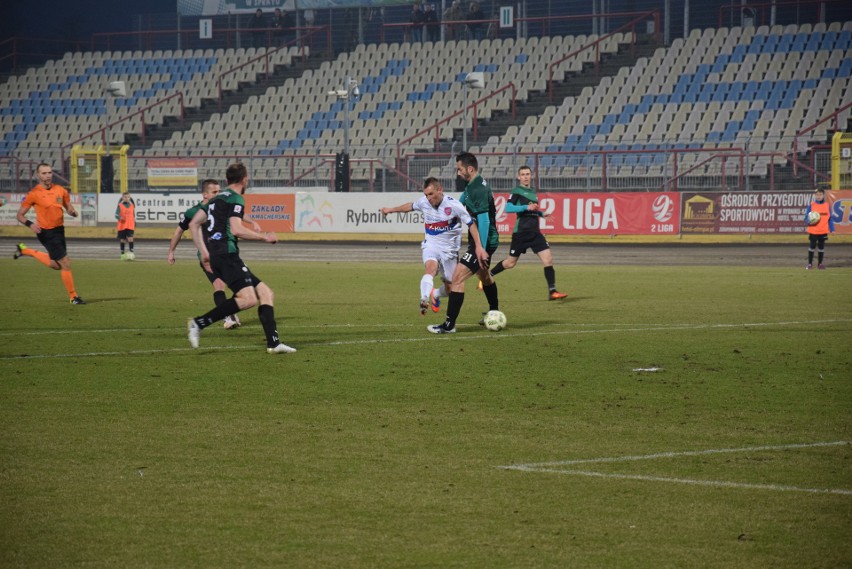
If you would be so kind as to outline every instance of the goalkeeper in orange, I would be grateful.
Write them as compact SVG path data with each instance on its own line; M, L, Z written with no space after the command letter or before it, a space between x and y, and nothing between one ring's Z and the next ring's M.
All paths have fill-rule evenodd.
M826 267L824 263L825 243L828 239L828 234L835 232L835 225L831 213L831 208L826 198L825 191L821 188L816 188L813 200L807 207L804 218L806 223L809 242L807 270L811 270L813 266L814 254L817 253L818 269L823 271ZM814 221L809 217L812 212L817 213Z
M135 214L135 203L129 192L124 192L116 208L115 217L117 220L117 233L120 244L120 259L131 261L135 260L134 245L134 235L136 223ZM129 251L125 253L125 246L129 247Z
M72 275L70 259L67 253L64 226L64 213L77 218L78 213L71 203L68 191L63 187L52 183L53 177L52 167L45 163L40 163L36 172L39 183L27 194L16 215L17 221L30 228L47 251L47 253L27 248L24 243L19 243L14 255L15 259L25 256L32 257L49 268L60 271L62 281L68 293L71 304L81 305L86 303L77 293ZM36 216L35 223L25 217L31 208L35 208Z

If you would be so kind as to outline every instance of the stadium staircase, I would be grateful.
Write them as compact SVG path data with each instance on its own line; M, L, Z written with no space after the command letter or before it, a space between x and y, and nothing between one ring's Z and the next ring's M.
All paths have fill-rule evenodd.
M290 65L275 65L268 77L261 73L255 81L240 82L235 90L224 91L221 103L216 98L204 98L198 107L185 108L183 120L176 116L166 116L161 124L146 125L144 144L140 134L127 134L124 138L125 143L135 150L150 149L155 141L166 141L176 132L188 131L194 123L203 123L209 120L213 114L229 108L233 105L243 105L253 96L263 95L269 87L282 86L287 79L298 77L306 70L314 70L319 68L324 61L333 61L333 56L327 53L313 53L299 62L294 62Z
M787 189L794 190L801 190L802 180L813 176L810 172L802 168L795 168L792 161L788 160L785 164L775 164L770 166L773 170L772 174L773 184L768 176L763 177L753 176L749 178L750 190L755 191L783 190ZM814 136L825 132L825 137L821 139L815 137L809 138L804 142L806 150L796 154L794 158L802 164L809 164L812 147L830 147L832 143L832 138L836 132L852 133L852 116L846 122L845 127L840 129L831 128L812 131Z
M566 98L579 95L585 87L597 87L604 77L614 77L622 67L633 66L641 57L650 57L659 46L654 42L654 36L646 35L637 35L635 49L631 49L631 44L619 44L617 53L611 54L601 53L601 62L597 69L593 63L583 62L582 71L572 75L567 75L563 81L554 81L552 99L547 89L529 91L527 100L516 100L516 110L514 118L510 111L494 110L490 119L478 119L477 124L477 134L473 136L472 129L468 129L468 147L479 146L486 143L490 138L504 136L510 127L523 125L529 116L541 116L547 107L561 104ZM439 141L431 152L446 153L459 152L462 146L463 136L463 129L453 129L453 139ZM380 186L384 180L388 191L406 191L404 181L378 168L373 184ZM353 191L360 191L358 184L353 179ZM361 182L361 186L368 187L370 182ZM415 150L415 154L427 151Z
M622 67L634 65L639 58L651 56L659 46L653 42L653 36L638 35L635 50L631 50L630 44L620 44L616 54L601 54L602 61L597 70L593 63L584 63L582 72L569 77L562 81L554 81L553 95L552 100L548 91L530 91L528 100L516 101L516 116L512 117L510 112L496 110L490 119L480 119L477 124L477 136L473 138L470 130L468 134L468 145L483 145L490 137L504 135L510 126L521 126L529 116L540 116L548 106L559 105L568 97L579 95L585 87L597 87L604 77L614 77ZM452 147L459 148L463 137L462 129L454 129L452 141L444 142L441 151L449 152Z

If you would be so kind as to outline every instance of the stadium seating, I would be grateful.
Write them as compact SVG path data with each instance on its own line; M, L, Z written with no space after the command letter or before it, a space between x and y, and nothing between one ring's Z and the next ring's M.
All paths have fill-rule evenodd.
M512 181L518 165L528 163L559 188L592 188L606 177L612 188L629 187L625 180L647 179L648 187L656 187L677 173L693 172L696 180L718 185L720 177L734 173L763 176L771 165L783 163L798 131L850 101L852 75L852 23L826 25L693 30L685 37L569 98L471 149L483 155L483 166L492 176ZM328 153L343 150L347 103L329 92L340 88L347 76L357 80L361 96L348 104L349 140L360 156L391 160L395 145L463 109L463 79L470 71L485 74L486 90L468 90L468 103L512 82L519 100L546 89L550 62L597 40L595 35L411 44L360 45L355 49L249 99L146 149L132 151L131 178L145 179L144 156L198 156L203 170L220 173L235 154L253 157L255 181L279 181L301 176L328 176ZM135 111L180 91L186 106L197 106L203 98L216 98L220 77L226 91L263 73L263 60L232 73L223 73L265 52L251 48L231 50L75 53L3 83L0 90L0 153L39 160L46 148L55 148L103 127L106 121ZM594 50L586 50L560 64L554 79L563 80L581 72L593 60ZM423 158L416 173L454 179L454 165L447 159ZM511 91L486 101L477 110L479 120L510 109ZM156 123L177 111L178 101L146 111L146 123ZM430 131L405 145L408 152L432 150L435 133ZM126 99L108 99L103 92L107 83L120 80L128 83ZM602 52L613 53L633 38L628 34L616 34L602 42ZM438 137L447 140L464 124L461 114L438 128ZM113 142L140 129L138 121L119 124L111 131ZM296 53L294 48L273 53L271 64L288 64ZM746 161L718 157L727 149L741 149L750 154ZM370 167L356 162L354 178L372 176ZM797 140L801 152L809 141ZM40 78L53 77L46 86ZM474 117L468 112L468 129Z
M481 147L483 153L530 151L589 153L571 160L552 174L583 184L590 171L600 171L601 152L630 149L655 151L652 156L616 157L608 163L610 176L652 175L659 166L667 162L662 155L677 153L680 171L705 162L710 154L696 151L705 148L742 148L761 155L751 160L748 175L765 175L770 163L784 163L784 153L791 149L797 132L850 101L852 82L852 23L827 26L773 27L693 30L687 39L676 39L669 48L659 48L654 56L603 80L600 85L564 101L554 113L546 113L530 125ZM493 160L487 167L504 170L496 175L508 175L520 160L509 164ZM539 165L549 169L562 163L546 156ZM800 140L797 150L804 151L807 140ZM670 71L660 75L660 68Z
M394 143L412 136L449 115L462 110L464 97L461 81L469 72L480 71L485 74L487 90L469 92L469 103L512 81L518 88L518 97L526 97L527 91L546 89L547 67L555 55L597 38L591 37L506 40L485 40L477 44L455 42L414 44L360 45L352 52L340 54L335 60L286 83L223 113L217 121L210 121L193 132L194 148L201 152L217 148L219 142L227 142L243 149L251 149L259 156L297 155L296 170L315 168L317 160L311 157L322 149L342 150L344 144L345 102L327 93L342 86L347 76L357 80L362 97L349 103L350 141L368 155L388 157ZM508 111L511 105L511 91L488 102L478 110L478 117L488 119L495 110ZM439 138L450 139L454 128L461 128L464 119L460 117L440 129ZM602 50L615 52L620 42L629 41L628 37L618 34L605 41ZM433 133L412 142L412 148L432 149ZM263 169L271 178L286 178L280 170L288 168L288 162L280 162L277 175L272 167ZM595 56L593 50L586 50L579 59L581 65ZM560 70L560 78L577 63L573 61ZM214 166L223 169L229 159L221 158ZM359 168L353 176L368 172L367 168ZM472 112L468 117L468 128L473 124ZM140 155L155 155L153 148Z
M28 70L25 74L12 77L0 87L0 154L15 153L24 159L39 158L28 154L39 154L46 141L60 147L101 128L107 123L131 114L178 92L182 93L184 107L198 106L203 98L212 98L218 96L218 81L224 72L264 53L250 49L140 52L69 52L60 60L50 61L41 68ZM223 78L223 89L234 89L239 81L253 81L264 69L264 61L258 61ZM160 124L165 116L179 114L180 100L146 110L145 121L149 124ZM114 126L110 131L112 143L120 141L125 135L140 131L139 121L127 121ZM128 92L126 98L110 99L106 94L106 86L113 81L125 81ZM277 50L270 56L271 64L289 64L297 49ZM45 85L44 77L50 77L51 81Z

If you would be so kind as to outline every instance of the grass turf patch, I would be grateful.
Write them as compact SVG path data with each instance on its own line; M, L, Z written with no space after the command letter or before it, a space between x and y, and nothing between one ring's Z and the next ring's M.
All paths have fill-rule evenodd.
M194 264L74 261L75 279L87 306L69 306L57 274L27 261L0 261L9 303L1 333L0 498L3 502L0 565L30 567L89 566L508 567L839 566L851 559L852 495L797 492L809 488L852 490L849 444L571 466L608 474L776 486L775 490L500 469L506 465L850 440L850 302L843 297L848 270L809 273L799 270L728 267L557 267L558 285L571 297L548 303L540 265L529 262L497 277L507 330L491 334L476 324L486 305L483 294L468 286L457 335L437 337L424 330L445 314L418 316L420 270L415 260L409 265L342 263L248 263L276 291L276 313L282 340L300 350L289 356L268 356L255 312L247 310L240 330L205 329L199 350L188 348L185 322L212 306L211 289Z

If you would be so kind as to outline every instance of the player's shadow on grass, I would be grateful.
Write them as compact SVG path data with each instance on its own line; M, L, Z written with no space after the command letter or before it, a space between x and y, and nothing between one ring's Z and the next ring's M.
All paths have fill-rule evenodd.
M96 304L110 302L118 302L135 301L140 299L137 297L115 297L111 298L100 298L86 299L86 304Z
M595 297L581 296L570 296L565 298L552 301L548 299L536 298L519 301L518 304L525 304L545 302L547 303L549 309L553 307L557 307L564 304L575 303L591 299ZM514 300L511 304L515 304Z
M545 327L552 325L556 326L560 325L564 325L564 322L556 320L544 320L535 322L517 323L509 322L506 327L505 331L509 332L523 330L541 330ZM483 326L478 326L479 330L483 332L490 332Z

